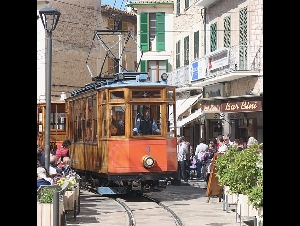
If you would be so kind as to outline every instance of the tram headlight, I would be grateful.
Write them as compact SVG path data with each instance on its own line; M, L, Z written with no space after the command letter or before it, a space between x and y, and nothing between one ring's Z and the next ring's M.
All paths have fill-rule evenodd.
M153 167L155 163L155 160L152 156L146 155L144 157L143 155L142 162L143 168L144 166L147 170L148 169Z

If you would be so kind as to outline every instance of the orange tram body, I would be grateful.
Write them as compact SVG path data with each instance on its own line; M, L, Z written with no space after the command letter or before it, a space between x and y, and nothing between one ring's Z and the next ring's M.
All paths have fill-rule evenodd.
M71 96L65 99L66 109L66 138L72 142L70 149L71 166L82 178L86 182L95 186L99 194L104 195L139 193L158 191L166 188L167 181L178 178L177 145L176 130L170 127L171 121L176 125L176 121L174 116L176 112L175 87L167 85L166 81L149 82L148 73L140 72L123 72L114 74L111 78L93 78L94 82L86 84L84 88L72 91ZM150 108L150 114L157 125L158 130L148 135L134 132L136 120L142 116L142 112L145 107Z

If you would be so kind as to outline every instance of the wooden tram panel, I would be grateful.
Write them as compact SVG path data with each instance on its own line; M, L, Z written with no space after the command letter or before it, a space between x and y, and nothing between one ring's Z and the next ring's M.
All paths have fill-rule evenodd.
M50 119L51 123L50 128L50 143L59 146L66 138L66 131L65 126L61 124L64 127L61 129L56 129L55 120L58 120L54 118L53 114L57 113L60 114L65 114L65 101L51 101L51 115ZM45 143L46 111L46 102L40 102L38 103L37 104L37 145L45 147ZM64 119L65 121L65 116Z
M86 170L98 173L108 174L132 172L171 171L177 171L176 129L172 137L167 137L167 126L168 121L167 108L170 103L175 105L175 88L167 85L153 86L147 86L137 83L136 85L119 87L104 87L97 90L91 90L77 96L70 97L66 99L66 127L68 132L67 137L73 141L70 150L71 164L73 168L81 170ZM132 129L135 122L132 111L132 105L149 105L154 108L153 104L160 105L161 118L160 127L161 135L152 135L150 139L143 136L132 136ZM71 124L71 119L83 109L82 116L87 115L88 108L87 101L82 100L93 96L96 100L95 106L93 105L91 110L93 119L93 123L97 123L97 129L92 131L91 139L87 140L85 134L82 134L82 138L74 141L75 134ZM115 127L112 123L112 120L117 120L116 112L112 113L111 108L117 106L124 107L125 111L124 119L125 127L124 132L115 131ZM141 164L142 155L147 153L145 147L149 147L151 151L150 153L155 156L156 163L154 167L150 169L143 168ZM156 98L136 98L132 96L132 90L143 92L160 91L160 96ZM167 99L167 91L174 91L174 96L172 99ZM122 98L112 98L113 94L118 95L122 95ZM157 121L156 115L150 114ZM75 107L77 101L79 105ZM140 152L142 147L143 152Z

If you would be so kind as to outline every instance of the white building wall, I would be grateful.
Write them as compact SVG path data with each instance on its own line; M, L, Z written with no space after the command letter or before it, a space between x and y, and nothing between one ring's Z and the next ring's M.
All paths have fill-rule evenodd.
M41 20L39 17L37 20L37 100L44 100L45 98L45 58L46 48L45 41L46 33ZM37 0L37 15L39 15L39 10L44 7L46 7L49 1L39 0Z
M164 60L168 59L170 63L172 58L173 40L173 4L172 6L168 5L164 6L157 5L155 9L153 6L146 6L146 5L142 7L135 7L138 8L137 23L137 39L138 47L140 44L140 13L143 12L153 13L158 12L165 12L165 41L166 39L165 46L165 51L148 51L143 53L142 61L143 60ZM140 59L141 53L140 48L138 48L137 53L138 62Z

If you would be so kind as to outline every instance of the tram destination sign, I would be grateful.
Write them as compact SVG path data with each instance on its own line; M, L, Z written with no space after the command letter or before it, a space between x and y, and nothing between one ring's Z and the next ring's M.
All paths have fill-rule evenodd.
M252 101L242 100L244 101L237 102L233 102L229 101L221 104L221 112L247 112L262 111L262 105L261 101Z

